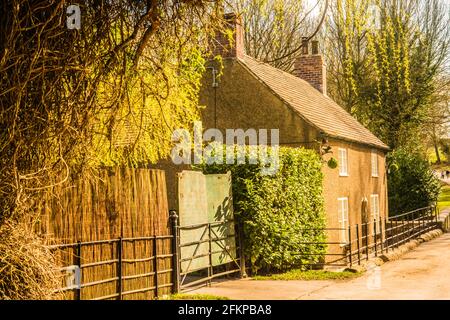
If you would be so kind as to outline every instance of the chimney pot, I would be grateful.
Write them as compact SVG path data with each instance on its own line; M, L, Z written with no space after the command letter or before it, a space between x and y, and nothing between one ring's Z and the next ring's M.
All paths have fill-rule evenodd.
M319 42L317 40L313 40L315 41L312 41L312 54L319 54Z
M319 53L318 46L319 48L318 41L312 41L312 55L308 55L307 41L305 41L305 38L302 38L302 53L295 61L293 74L311 84L312 86L325 95L327 94L326 67L322 55Z
M309 53L308 47L309 45L308 38L306 37L302 37L302 55L308 55Z

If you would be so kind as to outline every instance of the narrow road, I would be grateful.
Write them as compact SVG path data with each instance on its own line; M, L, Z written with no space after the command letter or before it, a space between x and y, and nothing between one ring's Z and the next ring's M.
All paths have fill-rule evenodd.
M202 288L191 293L203 293L221 296L226 296L232 299L368 299L450 299L450 232L429 242L424 243L406 254L399 260L387 263L369 271L361 277L352 280L342 281L266 281L244 280L227 281L216 284L210 287Z

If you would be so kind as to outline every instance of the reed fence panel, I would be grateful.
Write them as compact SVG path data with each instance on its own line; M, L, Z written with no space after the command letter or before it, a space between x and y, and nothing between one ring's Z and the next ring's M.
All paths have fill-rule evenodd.
M81 290L65 290L65 298L70 299L93 299L108 297L112 299L151 299L157 296L171 292L172 272L164 272L155 276L155 269L164 270L172 270L172 244L167 197L165 174L163 170L123 168L100 169L98 179L73 181L69 186L57 187L44 195L44 205L40 208L42 217L37 229L48 238L51 245L83 243L80 256L77 255L78 245L54 246L62 267L81 264ZM150 238L155 236L162 236L158 240ZM154 264L152 257L157 260Z

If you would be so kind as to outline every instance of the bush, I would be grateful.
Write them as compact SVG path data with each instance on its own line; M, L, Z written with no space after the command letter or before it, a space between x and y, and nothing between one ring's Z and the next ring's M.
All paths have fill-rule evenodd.
M389 170L388 179L388 187L389 213L391 216L396 215L417 209L429 206L436 202L440 191L440 185L439 181L434 175L426 159L419 154L415 153L411 153L400 149L391 153L388 157Z
M60 273L58 271L58 265L54 256L46 246L44 242L39 238L24 225L7 221L4 221L0 227L0 300L33 300L61 298L61 295L55 294L54 291L61 283Z
M322 188L323 175L321 170L322 160L316 152L300 148L279 148L279 169L275 175L261 175L262 164L249 165L247 160L245 165L205 165L201 167L205 173L224 173L228 171L232 172L234 207L236 217L243 227L244 241L244 250L246 258L250 260L253 271L278 271L300 266L306 263L317 262L322 259L327 247L323 245L305 245L304 242L325 242L325 235L324 230L316 230L325 228Z

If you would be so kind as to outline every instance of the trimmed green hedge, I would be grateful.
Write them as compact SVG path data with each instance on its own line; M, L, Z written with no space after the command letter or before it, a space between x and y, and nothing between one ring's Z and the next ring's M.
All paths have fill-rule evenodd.
M397 149L388 156L389 169L388 180L388 189L389 211L389 216L397 215L421 208L429 206L437 201L440 189L440 185L439 181L433 174L427 160L419 154L409 152L405 150Z
M284 270L294 267L300 267L304 264L321 260L326 250L326 246L314 244L304 244L304 242L325 242L326 238L324 230L311 230L325 228L325 221L322 190L323 175L321 170L322 160L315 151L302 148L279 148L279 169L275 175L262 175L260 170L263 166L259 164L250 165L247 160L245 165L206 165L200 166L205 173L224 173L228 171L232 172L234 206L237 219L243 225L245 258L250 260L253 271L275 271Z

